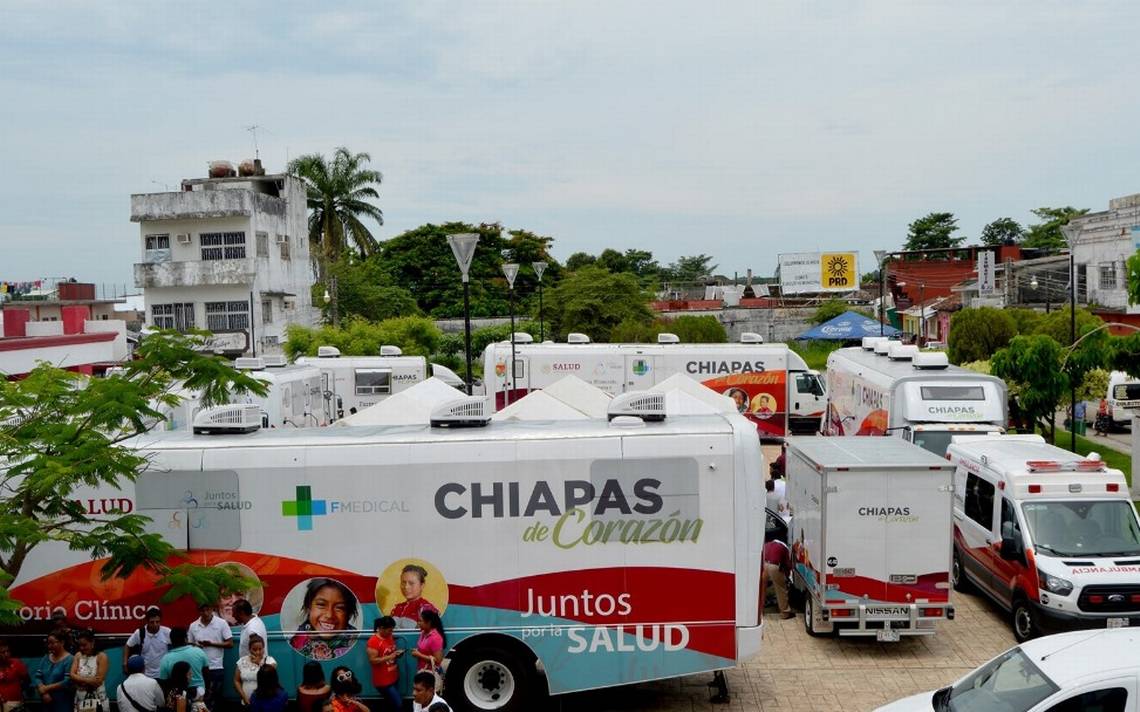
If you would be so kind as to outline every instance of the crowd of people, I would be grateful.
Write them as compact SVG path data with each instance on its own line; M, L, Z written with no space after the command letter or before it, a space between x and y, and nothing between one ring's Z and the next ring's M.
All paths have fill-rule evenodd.
M292 696L281 685L276 661L268 652L266 627L247 600L239 599L232 604L233 617L241 629L237 640L238 656L230 681L234 694L226 700L225 650L235 646L230 623L218 616L215 604L201 604L198 617L186 628L171 628L162 624L162 612L157 606L147 609L145 622L128 637L123 657L123 679L114 694L120 712L229 712L239 706L245 712L373 712L360 699L364 689L353 670L344 665L333 668L327 681L321 663L311 659L303 666L301 682ZM45 655L32 670L12 654L6 641L0 640L0 712L12 712L31 700L39 700L45 712L111 712L107 680L110 663L108 655L98 649L95 633L89 630L72 631L61 614L54 621L58 627L45 637ZM450 712L451 708L440 695L446 635L438 612L430 604L416 611L420 636L410 654L417 662L412 687L414 712ZM366 647L372 683L383 709L402 710L404 701L400 692L399 660L405 652L394 635L397 624L393 616L378 617Z

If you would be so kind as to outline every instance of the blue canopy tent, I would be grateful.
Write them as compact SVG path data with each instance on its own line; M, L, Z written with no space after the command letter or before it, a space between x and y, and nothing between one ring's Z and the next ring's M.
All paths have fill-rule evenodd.
M859 341L865 336L880 336L880 323L874 319L862 315L852 311L848 311L828 321L814 327L796 337L799 340ZM882 334L886 336L896 336L901 332L889 324L882 324Z

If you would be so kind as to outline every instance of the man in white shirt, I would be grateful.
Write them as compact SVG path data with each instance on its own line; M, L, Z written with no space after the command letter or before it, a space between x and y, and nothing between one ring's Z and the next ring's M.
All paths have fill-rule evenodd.
M233 647L232 633L229 625L226 621L215 614L216 606L212 603L206 603L199 606L200 617L189 625L188 636L189 642L202 648L206 655L208 663L208 677L206 681L205 705L214 710L221 701L224 679L223 658L225 649Z
M157 681L144 673L147 663L141 655L134 655L128 658L126 666L128 676L119 686L117 692L117 702L120 712L154 712L166 704L161 687Z
M235 621L242 626L239 641L239 658L247 656L249 652L249 642L252 635L257 635L265 642L268 649L268 638L265 624L259 616L254 613L251 603L245 599L238 599L232 605L232 610Z
M451 712L451 709L444 700L435 693L435 678L431 672L421 671L413 677L413 712L427 712L434 705L438 703L443 705L446 712Z
M127 642L127 649L132 655L140 653L145 662L145 676L158 680L162 656L171 648L170 628L161 625L162 613L158 607L152 606L146 610L146 623L132 633ZM126 672L126 660L123 667Z

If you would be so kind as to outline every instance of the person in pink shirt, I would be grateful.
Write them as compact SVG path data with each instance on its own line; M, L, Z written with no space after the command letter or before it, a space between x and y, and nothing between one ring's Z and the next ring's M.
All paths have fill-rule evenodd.
M413 657L417 659L417 671L439 671L444 655L444 648L446 644L446 637L439 614L432 610L425 609L420 613L419 626L421 633L415 648L411 653Z

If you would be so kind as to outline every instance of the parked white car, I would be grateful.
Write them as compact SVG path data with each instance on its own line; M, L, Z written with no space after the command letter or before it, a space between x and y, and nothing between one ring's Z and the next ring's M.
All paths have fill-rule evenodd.
M1085 710L1100 710L1106 712L1139 712L1140 706L1137 696L1140 691L1140 630L1120 628L1066 633L1031 640L1009 650L983 665L952 685L906 698L879 708L879 712L1075 712Z

